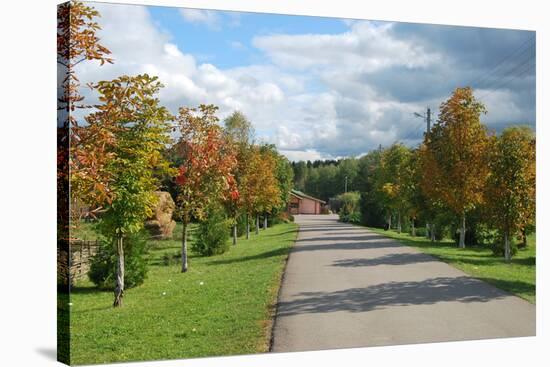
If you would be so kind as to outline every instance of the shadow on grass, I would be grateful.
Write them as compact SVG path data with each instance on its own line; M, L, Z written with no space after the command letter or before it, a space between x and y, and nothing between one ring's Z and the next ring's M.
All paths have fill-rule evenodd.
M206 264L211 265L218 265L238 263L263 259L278 256L289 254L290 248L286 247L282 247L277 249L268 251L254 255L230 259L216 260L211 261Z
M87 287L73 286L71 289L71 294L79 294L83 295L90 294L111 293L112 293L112 290L98 288L96 287Z
M535 297L536 293L536 285L521 281L515 280L508 280L498 279L487 277L476 277L476 278L486 282L495 286L496 287L503 289L510 293L526 295L530 296Z
M294 229L290 229L292 230L288 230L283 232L269 234L265 234L264 237L276 237L285 235L290 233L294 233L298 231ZM244 235L243 237L239 237L239 239L244 239Z

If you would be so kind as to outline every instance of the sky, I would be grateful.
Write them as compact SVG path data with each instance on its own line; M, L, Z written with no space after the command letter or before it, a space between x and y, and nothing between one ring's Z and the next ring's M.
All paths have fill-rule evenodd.
M160 93L160 100L175 114L179 106L196 106L201 103L218 105L221 121L235 110L243 112L254 125L257 141L275 144L280 152L292 160L334 159L361 155L381 145L387 146L399 141L413 147L421 141L426 125L422 118L415 117L414 113L424 113L429 106L436 121L439 107L457 87L472 86L476 96L486 105L488 113L481 118L489 129L498 132L512 124L530 125L535 130L535 32L512 30L298 16L97 3L89 2L101 13L99 41L113 52L114 64L101 66L92 62L78 64L77 72L82 84L111 79L123 74L133 75L145 72L157 76L165 86ZM88 90L82 90L90 103L97 98Z

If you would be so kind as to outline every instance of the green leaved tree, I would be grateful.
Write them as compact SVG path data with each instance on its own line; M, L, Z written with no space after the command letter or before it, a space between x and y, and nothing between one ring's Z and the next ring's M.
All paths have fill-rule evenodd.
M99 228L101 234L110 240L116 248L117 265L113 307L121 306L125 287L125 238L140 231L146 218L151 215L156 201L154 191L158 189L159 181L156 173L170 170L168 163L164 160L161 153L169 141L169 122L173 119L166 108L161 106L156 96L162 86L155 77L145 74L134 76L122 76L110 81L100 81L92 87L99 93L100 104L94 107L98 110L87 117L87 121L93 130L103 132L95 136L95 143L110 157L101 168L100 172L96 172L92 169L85 170L90 174L97 174L103 178L104 185L97 186L97 190L105 192L94 197L106 199L101 203L105 209Z
M499 229L503 242L505 260L509 261L512 257L511 244L511 239L514 234L522 230L527 223L534 219L535 215L536 178L535 173L535 138L533 133L529 128L513 127L504 130L499 137L495 139L492 151L490 163L491 170L487 184L487 205L491 214L493 224Z

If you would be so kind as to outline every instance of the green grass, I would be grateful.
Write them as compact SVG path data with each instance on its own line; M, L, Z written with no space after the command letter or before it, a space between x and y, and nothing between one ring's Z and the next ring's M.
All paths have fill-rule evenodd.
M490 249L478 247L462 249L458 248L451 239L433 243L423 237L413 237L406 233L398 233L392 230L387 231L377 228L368 228L374 232L398 240L404 244L415 247L423 252L434 256L474 277L482 280L525 299L531 303L535 303L536 293L536 238L535 234L529 235L527 248L519 250L509 264L502 258L495 256Z
M113 296L112 292L100 292L86 279L76 284L71 295L71 363L76 364L88 364L159 359L169 359L224 355L248 354L268 351L272 317L285 260L297 234L297 225L290 223L277 225L256 235L252 234L250 240L242 239L225 254L211 257L190 256L188 273L180 274L180 264L164 265L162 260L164 253L175 254L180 250L181 226L176 227L174 240L152 241L153 249L148 253L150 266L148 277L143 285L125 292L123 307L115 309L111 307ZM79 231L91 229L82 227Z

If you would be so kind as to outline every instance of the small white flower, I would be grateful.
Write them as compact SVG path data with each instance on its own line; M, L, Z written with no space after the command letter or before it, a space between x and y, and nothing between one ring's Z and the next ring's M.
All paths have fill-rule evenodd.
M169 279L168 282L171 282L173 280Z
M74 304L71 302L67 304L70 306L72 306Z
M198 284L202 286L204 283L203 281L202 281Z
M192 331L195 332L196 332L196 328L193 328Z
M165 294L166 296L166 292L162 292L163 297Z

